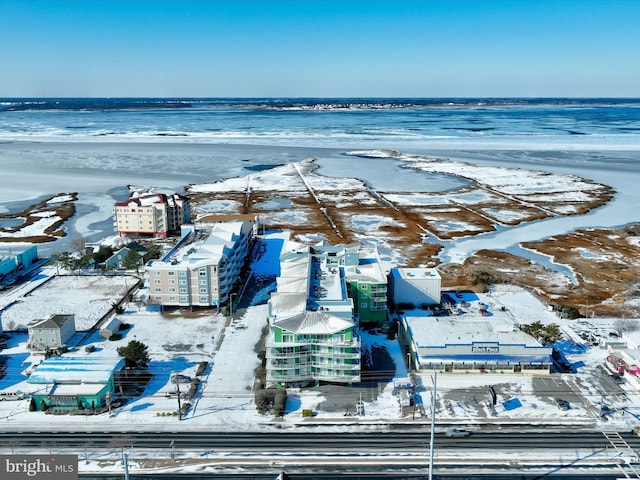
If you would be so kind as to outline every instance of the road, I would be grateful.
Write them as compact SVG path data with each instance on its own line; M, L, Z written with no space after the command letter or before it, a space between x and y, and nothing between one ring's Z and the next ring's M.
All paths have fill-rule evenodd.
M428 459L429 428L387 426L369 430L351 426L349 430L339 426L335 431L316 431L309 427L267 432L189 432L185 431L113 432L0 432L0 451L15 453L41 451L79 454L80 459L89 452L112 452L112 465L120 465L119 454L128 451L134 465L155 463L152 468L153 478L174 478L185 474L185 479L208 478L203 472L208 468L216 468L216 476L238 474L240 478L269 478L268 474L286 468L292 479L327 478L329 474L357 478L415 478L426 478ZM488 431L479 430L465 438L449 438L440 430L435 436L436 449L435 478L479 478L538 479L559 475L576 474L578 478L613 478L626 476L621 472L629 473L629 478L640 478L634 475L640 468L627 465L640 447L640 438L627 433L619 434L575 430L557 427L530 431L519 429ZM198 477L188 468L181 472L181 465L201 464L202 472ZM86 472L80 477L87 480L104 477ZM104 474L114 476L107 468ZM174 470L162 473L167 467Z
M390 429L386 431L365 432L353 431L325 432L267 432L263 433L249 432L168 432L164 431L152 432L0 432L0 445L2 450L26 448L92 448L103 449L126 447L138 449L150 449L167 448L173 441L175 448L187 450L213 450L217 452L260 454L267 452L295 452L321 454L344 453L391 453L398 454L416 449L423 450L429 446L429 429L396 430ZM600 432L548 431L527 432L477 432L467 438L450 438L441 432L435 434L435 442L439 452L481 449L490 449L498 452L549 449L559 452L581 449L594 450L612 448L611 442ZM640 437L626 433L620 435L632 449L640 449Z

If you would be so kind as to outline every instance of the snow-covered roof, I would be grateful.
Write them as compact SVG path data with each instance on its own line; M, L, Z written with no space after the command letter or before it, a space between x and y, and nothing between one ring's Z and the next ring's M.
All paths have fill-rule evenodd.
M316 312L306 311L299 314L276 322L277 326L285 330L298 334L314 334L319 335L336 333L353 326L353 322L330 314L325 312Z
M541 347L540 343L531 336L525 333L501 319L489 320L483 320L479 318L457 317L413 316L407 316L406 320L412 333L413 342L419 347L427 347L461 345L468 345L476 342L498 342L504 345L525 345L529 347Z
M40 384L45 383L51 384L56 383L107 383L111 377L114 371L118 370L124 366L124 359L120 357L59 356L61 357L52 357L41 362L33 371L27 382Z
M250 230L250 223L243 221L233 221L225 223L215 223L210 228L203 230L198 230L196 235L193 241L187 241L167 258L163 261L154 261L151 266L155 269L160 269L165 268L174 270L176 266L181 264L186 267L197 268L201 263L212 264L217 264L222 258L222 257L233 250L235 243L242 233Z
M391 269L392 275L406 280L435 279L441 279L440 275L435 268L409 268L400 267Z
M126 206L132 204L142 207L145 207L160 204L175 206L180 203L188 200L188 198L179 194L149 193L150 194L139 195L133 194L128 200L117 202L115 206Z
M105 383L82 383L80 384L56 384L48 392L49 395L81 395L83 396L96 395L105 388Z
M307 303L307 296L306 292L292 293L284 293L276 292L271 294L270 301L270 313L274 318L291 316L305 310Z
M306 292L308 281L307 277L277 277L276 281L277 285L277 289L278 293L297 293Z
M59 329L69 322L74 322L74 314L54 314L45 319L36 319L29 323L28 326L29 329Z

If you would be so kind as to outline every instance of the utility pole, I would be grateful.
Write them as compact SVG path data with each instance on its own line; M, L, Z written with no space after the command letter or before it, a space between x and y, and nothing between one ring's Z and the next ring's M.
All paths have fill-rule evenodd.
M180 378L176 373L174 377L176 381L177 400L178 402L178 418L180 422L182 420L181 403L180 382Z
M238 294L234 293L232 293L229 295L230 315L231 320L233 320L233 298Z
M129 471L128 458L128 454L124 453L123 452L124 470L124 480L129 480Z
M109 417L113 416L112 415L111 406L111 392L109 391L107 391L105 397L105 401L106 401L109 413Z
M435 451L434 444L435 420L436 412L436 390L437 372L434 372L434 376L432 378L433 385L432 392L431 419L430 446L429 464L428 479L432 480L433 478L434 449Z

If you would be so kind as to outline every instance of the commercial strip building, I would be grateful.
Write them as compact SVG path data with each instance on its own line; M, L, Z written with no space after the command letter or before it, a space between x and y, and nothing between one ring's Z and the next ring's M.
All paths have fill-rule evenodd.
M365 301L360 295L361 290L370 300L371 285L384 285L386 293L385 275L378 275L368 258L377 258L377 251L355 246L339 247L320 245L310 247L289 242L284 253L280 257L281 272L277 280L277 291L270 296L268 317L270 329L266 343L267 381L282 384L315 382L324 381L342 383L360 382L361 360L361 346L354 317L354 300L350 298L347 277L358 286L350 288L358 295L357 301L364 305ZM362 306L360 311L367 316L377 310ZM357 270L363 258L362 269ZM386 319L386 297L384 314Z
M177 193L173 194L154 193L137 196L132 196L126 201L116 202L114 210L114 228L121 235L149 235L159 237L166 237L170 234L180 232L180 226L191 222L190 205L190 199Z
M149 290L149 304L161 308L165 306L198 307L218 307L228 301L234 284L238 279L251 247L255 226L254 222L240 220L208 224L183 226L183 236L177 246L162 259L152 261L147 264L145 275Z
M434 316L426 311L413 310L401 317L401 337L408 347L411 367L423 371L432 371L452 373L506 372L545 375L550 373L552 364L552 348L543 346L534 338L518 329L511 319L507 318L505 312L491 312L488 318L470 311L454 316Z

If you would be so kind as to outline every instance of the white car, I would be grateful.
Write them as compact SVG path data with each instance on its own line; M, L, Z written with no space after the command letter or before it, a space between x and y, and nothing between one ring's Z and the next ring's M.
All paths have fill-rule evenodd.
M15 401L22 400L26 398L26 394L20 391L16 391L18 392L0 392L0 401L4 401L6 400L11 401Z
M463 428L450 428L445 431L447 437L467 437L471 435L471 431Z
M178 383L188 383L192 382L192 378L186 375L179 374L175 374L171 376L171 382L175 384Z

